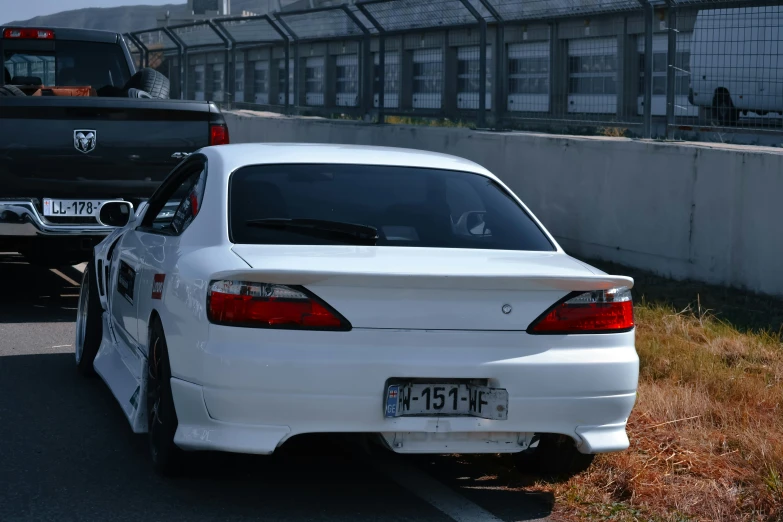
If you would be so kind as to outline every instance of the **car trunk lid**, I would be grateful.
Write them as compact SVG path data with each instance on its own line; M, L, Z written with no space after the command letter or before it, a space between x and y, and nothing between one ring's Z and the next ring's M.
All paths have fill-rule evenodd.
M232 250L249 265L248 269L215 274L212 278L270 283L305 287L343 315L355 328L435 330L523 331L546 310L571 292L608 289L621 286L632 287L631 278L611 276L590 269L582 263L562 253L421 248L332 246L235 245Z

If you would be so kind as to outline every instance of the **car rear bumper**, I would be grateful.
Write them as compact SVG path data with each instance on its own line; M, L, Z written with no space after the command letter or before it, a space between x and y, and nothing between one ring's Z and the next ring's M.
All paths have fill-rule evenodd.
M8 236L19 237L52 236L66 237L71 236L87 236L108 235L114 228L102 225L59 225L48 223L38 211L33 202L29 200L0 200L0 237Z
M212 327L229 336L219 341L209 341L183 359L177 356L178 349L169 342L174 376L171 382L179 421L175 442L185 449L230 451L246 453L270 453L291 436L306 433L379 433L393 451L404 453L511 453L525 449L535 433L556 433L571 436L582 453L618 452L629 446L625 425L635 402L639 363L634 344L634 332L609 335L561 336L530 336L522 332L430 332L354 330L341 335L324 333L264 331L260 342L255 330ZM472 417L384 417L385 390L390 379L479 379L491 386L509 391L508 419L494 420ZM274 343L286 337L286 344Z

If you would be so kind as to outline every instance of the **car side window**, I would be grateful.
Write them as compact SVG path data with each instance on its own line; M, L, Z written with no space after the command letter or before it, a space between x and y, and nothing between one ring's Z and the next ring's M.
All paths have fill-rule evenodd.
M150 229L168 235L179 235L183 233L200 211L206 179L206 168L203 164L191 170L172 192L162 193L158 196L160 200L150 201L150 212L146 215L142 224L142 228Z

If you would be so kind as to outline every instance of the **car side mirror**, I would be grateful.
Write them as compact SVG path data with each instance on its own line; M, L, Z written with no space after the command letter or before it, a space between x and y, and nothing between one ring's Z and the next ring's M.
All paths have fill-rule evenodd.
M123 227L134 221L136 217L131 203L126 201L109 201L102 204L99 211L98 221L102 226Z

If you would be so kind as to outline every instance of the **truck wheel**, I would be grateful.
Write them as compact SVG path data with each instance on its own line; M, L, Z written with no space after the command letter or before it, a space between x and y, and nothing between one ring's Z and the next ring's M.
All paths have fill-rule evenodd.
M719 90L715 95L713 102L713 117L722 126L736 125L739 118L739 112L733 105L729 92L725 90Z
M573 440L568 436L556 434L541 434L536 447L528 449L514 455L516 459L516 466L522 471L535 473L547 477L562 479L568 479L587 470L594 460L595 455L589 454L583 454L578 451Z
M26 96L26 94L14 85L5 85L0 87L0 97L11 97Z
M178 474L182 468L184 458L183 451L174 442L174 438L178 425L178 421L171 388L171 371L164 331L159 321L155 320L151 326L148 360L147 405L148 433L150 453L155 471L162 476L170 476Z
M78 371L86 376L95 375L93 364L101 343L102 335L102 315L103 311L100 302L95 272L95 265L92 259L84 270L81 286L77 310L75 352L75 358Z
M166 76L151 68L144 68L137 72L129 81L125 86L125 90L135 89L143 91L149 94L152 98L163 99L168 99L170 90L170 81Z

